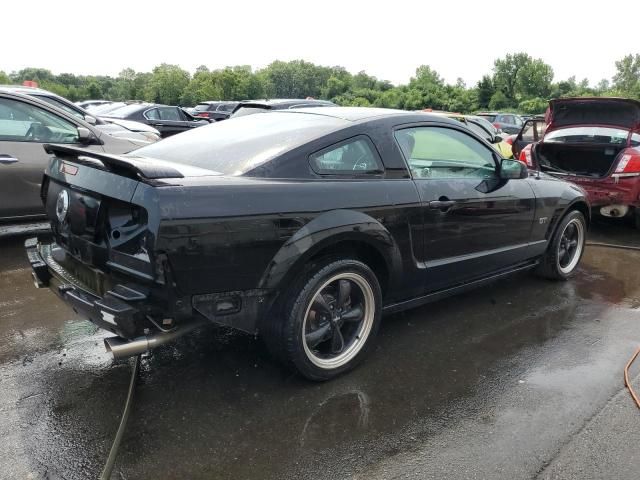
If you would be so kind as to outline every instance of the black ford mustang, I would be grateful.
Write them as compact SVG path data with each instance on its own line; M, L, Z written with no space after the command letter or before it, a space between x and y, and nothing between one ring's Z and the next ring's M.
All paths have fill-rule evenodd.
M571 184L527 169L522 163L499 158L490 145L456 121L423 113L338 107L329 109L290 110L247 116L206 126L118 157L61 146L47 146L53 157L44 177L42 195L53 229L52 238L26 241L37 286L47 286L96 324L119 335L105 342L116 357L139 353L181 335L201 323L214 322L261 335L275 355L310 379L325 380L354 367L369 349L383 313L401 311L518 271L532 268L548 278L565 279L574 273L582 255L590 212L583 190Z

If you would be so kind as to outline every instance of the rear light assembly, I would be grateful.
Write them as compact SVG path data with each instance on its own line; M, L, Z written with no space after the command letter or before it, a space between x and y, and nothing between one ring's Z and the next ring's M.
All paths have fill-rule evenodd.
M533 167L532 155L531 151L532 149L532 145L530 144L524 147L521 151L518 160L523 163L528 167Z
M195 116L199 117L204 118L209 118L209 112L205 112L200 112Z
M624 153L621 157L615 170L615 173L620 174L640 174L640 152L633 151L633 153Z
M504 140L507 144L512 145L513 145L514 141L514 137L513 136L509 136L504 139Z

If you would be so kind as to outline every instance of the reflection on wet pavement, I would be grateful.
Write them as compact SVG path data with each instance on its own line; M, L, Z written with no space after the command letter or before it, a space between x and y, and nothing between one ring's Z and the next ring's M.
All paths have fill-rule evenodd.
M579 276L567 283L547 282L528 275L520 275L458 297L385 318L373 353L358 370L325 384L310 383L277 366L253 337L220 328L203 328L144 357L132 415L115 470L125 478L417 478L442 478L470 470L479 478L519 478L536 474L572 432L576 431L620 389L621 367L640 340L640 253L588 247ZM127 387L130 363L110 361L101 344L105 334L74 315L48 291L33 289L19 241L5 241L0 249L0 345L1 419L0 478L96 478L115 432ZM639 244L638 235L626 226L595 225L592 239Z

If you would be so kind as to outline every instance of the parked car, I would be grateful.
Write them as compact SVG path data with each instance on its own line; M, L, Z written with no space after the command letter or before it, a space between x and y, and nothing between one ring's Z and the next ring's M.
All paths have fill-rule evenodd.
M43 89L31 87L9 85L7 86L0 86L0 91L4 91L28 95L51 104L83 120L110 135L118 137L129 138L135 141L144 141L148 143L154 142L160 139L160 133L155 129L142 123L122 120L111 120L105 119L85 110L76 104L65 98Z
M334 103L329 101L312 99L271 99L269 100L251 100L239 102L232 112L231 117L236 117L248 115L256 113L264 113L273 110L278 110L302 108L313 107L336 107Z
M507 134L517 134L521 129L524 122L522 118L519 115L511 113L491 112L478 112L476 115L486 118L489 121L497 128Z
M546 130L547 124L544 115L532 117L526 120L522 128L518 134L510 137L509 141L511 142L512 148L513 158L520 159L522 150L528 145L540 140Z
M443 112L436 113L443 115L460 122L475 133L489 142L503 158L512 158L511 145L504 140L502 136L497 133L499 131L492 124L482 117L471 115L465 115L457 113Z
M640 101L623 98L609 98L605 97L589 98L556 98L549 102L548 126L540 141L524 148L520 156L526 164L554 176L568 180L584 188L596 213L608 217L620 217L631 216L636 227L640 229Z
M163 138L198 127L209 124L208 120L195 118L177 106L171 106L156 104L142 103L144 104L130 104L109 112L104 117L108 119L122 119L145 123L157 129Z
M240 102L210 101L202 102L195 106L191 114L196 117L211 119L217 121L227 119L238 104Z
M47 143L57 143L82 147L99 152L124 153L150 143L108 135L100 129L69 113L34 97L4 91L0 91L0 222L12 222L43 217L44 210L40 197L40 184L43 172L49 161L49 156L42 147Z
M30 239L26 246L38 286L47 286L95 324L120 336L106 340L107 348L117 357L136 354L171 340L203 322L214 322L261 336L275 355L310 379L323 381L353 368L370 349L382 315L414 307L519 271L535 269L548 278L565 279L574 274L583 251L590 210L583 190L546 174L532 179L523 163L500 158L490 144L456 121L438 116L382 109L336 107L277 111L211 124L120 156L49 146L53 158L45 174L43 200L52 223L53 241Z

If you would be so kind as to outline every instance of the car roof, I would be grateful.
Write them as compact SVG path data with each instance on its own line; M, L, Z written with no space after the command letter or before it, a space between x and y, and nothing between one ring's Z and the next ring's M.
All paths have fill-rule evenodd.
M242 106L250 104L275 106L273 105L300 104L315 104L334 105L333 103L327 100L311 99L256 99L254 100L244 100L239 102L241 107Z
M459 124L459 122L448 118L445 116L431 113L382 108L360 107L341 107L337 106L332 108L300 108L281 110L275 110L268 113L275 114L302 113L321 116L331 117L347 121L354 122L366 121L379 118L390 117L407 117L409 121L431 120L446 123Z
M45 95L53 97L62 98L58 95L52 92L39 88L20 85L0 85L0 90L23 94L28 95L34 95L32 94L41 95Z

